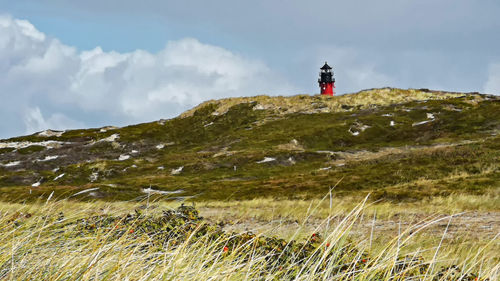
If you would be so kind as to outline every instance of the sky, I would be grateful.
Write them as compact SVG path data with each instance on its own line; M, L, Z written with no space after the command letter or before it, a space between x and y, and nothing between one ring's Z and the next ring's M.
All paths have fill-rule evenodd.
M56 0L0 0L0 139L46 130L97 127L109 125L121 126L173 117L206 100L240 96L315 94L319 92L317 81L319 68L326 60L333 67L338 94L352 93L364 89L382 87L419 88L454 91L500 94L500 0L381 0L377 1L297 0L255 0L251 1L207 0L94 0L78 1Z

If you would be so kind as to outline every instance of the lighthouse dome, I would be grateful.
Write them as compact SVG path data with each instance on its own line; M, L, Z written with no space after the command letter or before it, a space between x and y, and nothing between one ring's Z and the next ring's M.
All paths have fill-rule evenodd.
M324 66L319 69L324 70L331 70L332 69L327 63L326 61L324 65Z

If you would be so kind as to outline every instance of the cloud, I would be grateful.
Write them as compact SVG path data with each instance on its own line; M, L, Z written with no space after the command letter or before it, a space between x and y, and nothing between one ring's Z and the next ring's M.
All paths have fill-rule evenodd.
M103 51L100 46L88 51L80 51L40 32L28 21L15 19L9 16L0 16L0 72L4 74L0 76L0 137L5 137L26 132L30 133L49 128L60 129L84 126L124 125L173 117L185 110L207 99L264 94L283 94L292 93L296 90L287 80L271 70L261 61L244 57L220 47L202 43L195 38L187 38L175 41L169 41L163 49L156 53L152 53L142 50L125 53Z
M498 15L500 7L497 1L443 0L398 1L389 0L365 1L318 0L314 1L290 0L285 5L280 1L268 1L264 0L244 1L218 0L214 1L192 0L187 1L157 0L144 0L139 2L134 0L92 0L82 1L48 0L43 5L48 9L38 9L53 17L55 11L60 11L63 17L73 18L75 14L84 19L110 22L110 18L124 22L162 22L166 29L174 25L194 32L219 31L222 36L237 37L251 44L255 41L267 46L272 39L274 44L298 44L302 45L312 42L322 44L353 44L359 46L368 45L372 48L398 50L402 48L423 50L436 49L446 52L450 49L477 49L490 54L496 54L500 40L496 34L499 27ZM17 2L5 0L5 6L21 6L9 2ZM36 0L24 0L36 3Z
M484 87L484 92L488 94L491 94L500 95L500 63L491 63L489 69L489 75L486 83Z
M372 58L364 51L357 48L347 47L340 47L333 45L327 45L310 49L303 57L303 64L310 68L318 69L324 62L325 58L328 58L328 63L332 66L336 80L337 93L350 93L358 91L362 89L382 87L392 86L397 84L395 79L390 75L378 68L380 64L377 60ZM309 77L308 80L313 81L314 77ZM315 54L315 57L311 58L310 54Z
M49 128L53 129L60 130L71 128L78 128L83 126L84 123L73 120L62 114L58 113L52 114L48 119L44 118L39 107L28 109L24 115L24 123L26 127L26 133L41 131Z

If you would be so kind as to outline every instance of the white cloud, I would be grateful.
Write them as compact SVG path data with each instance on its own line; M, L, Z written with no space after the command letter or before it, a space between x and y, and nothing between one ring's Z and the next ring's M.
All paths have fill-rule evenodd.
M59 129L80 126L119 125L176 116L183 111L205 100L224 97L266 94L287 94L296 91L286 80L269 69L264 63L238 55L220 47L204 44L193 38L189 38L168 42L163 50L157 53L138 50L129 53L107 52L98 47L92 50L79 52L76 48L65 45L56 39L46 36L27 21L15 19L9 16L0 16L0 72L4 74L0 76L0 137L6 137L13 134L30 133L50 128ZM17 120L9 123L7 116Z
M378 64L376 60L360 55L364 52L355 48L332 46L322 46L313 51L316 55L315 62L320 62L322 58L329 58L329 63L333 68L335 77L337 82L336 84L338 93L346 93L355 92L364 89L382 87L392 86L396 84L396 81L390 76L376 68ZM315 64L320 65L320 63Z
M500 95L500 63L491 63L489 69L489 74L488 79L484 87L484 92L488 94L491 94Z
M58 113L52 114L49 118L45 119L42 113L38 107L27 109L24 115L24 122L26 129L26 133L38 132L49 128L57 130L60 130L72 128L78 128L83 126L83 123L71 119L62 114Z

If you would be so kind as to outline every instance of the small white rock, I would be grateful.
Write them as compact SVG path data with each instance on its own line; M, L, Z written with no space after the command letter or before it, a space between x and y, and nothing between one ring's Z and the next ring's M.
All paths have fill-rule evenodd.
M184 167L185 166L182 166L176 169L172 169L171 171L171 175L176 175L181 173Z
M54 178L54 182L55 181L61 178L66 174L64 173L63 173L59 175Z
M100 139L99 142L105 141L106 142L113 142L117 139L119 138L119 134L112 134L112 135L106 138Z
M255 163L265 163L274 161L277 159L270 157L266 157L262 160Z
M11 167L19 165L21 162L19 161L14 161L10 162L6 164L0 164L0 166L7 167Z
M118 159L118 161L122 161L127 160L131 157L128 155L120 155Z
M35 161L44 162L57 159L58 158L60 157L58 155L54 155L52 156L47 156L43 159L42 159L37 160Z
M430 120L423 121L421 122L413 123L412 126L417 126L421 125L434 121L434 119L432 119Z

